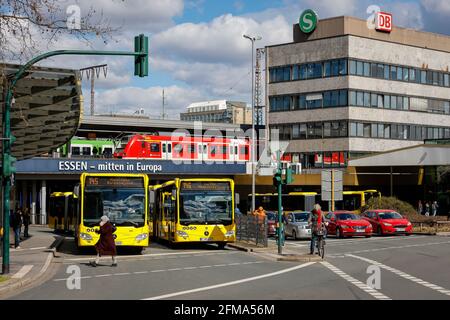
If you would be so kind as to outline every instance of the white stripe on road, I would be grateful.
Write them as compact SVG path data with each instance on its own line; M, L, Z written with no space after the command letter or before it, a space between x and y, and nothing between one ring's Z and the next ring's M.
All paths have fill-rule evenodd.
M374 260L350 254L347 254L347 256L361 260L380 267L387 270L392 272L397 275L404 278L419 284L446 295L450 296L450 291L442 287L428 282L403 272L397 269L388 266Z
M51 262L53 257L53 252L50 252L47 257L46 261L44 265L40 271L40 273L44 273L47 269Z
M34 250L38 250L47 249L47 247L36 247L32 248L28 248L14 249L10 249L11 252L20 252Z
M341 277L359 288L370 295L379 300L392 300L392 299L376 290L370 287L358 280L345 273L341 270L331 264L327 262L321 262L322 266L323 265Z
M302 268L309 266L316 262L310 262L293 267L285 269L271 273L253 277L243 279L230 282L213 285L194 289L177 292L148 298L142 300L156 300L174 297L175 296L185 295L187 294L210 290L228 286L230 286L261 279L278 275L293 271Z
M419 244L410 245L398 246L388 247L372 249L354 251L350 252L346 252L338 253L330 255L327 255L327 257L333 257L337 255L349 254L362 253L374 252L388 250L397 249L401 249L415 247L420 247L433 245L444 244L450 244L450 240L445 242L438 242Z
M156 273L163 272L177 271L184 270L191 270L209 268L230 266L241 265L258 264L266 262L267 261L254 261L250 262L234 263L226 264L212 265L198 266L179 268L164 269L160 269L148 271L142 271L122 273L109 274L101 275L96 275L92 277L121 276L125 275L138 274ZM59 279L55 279L52 281L65 281L69 278L60 278ZM88 277L81 277L81 279L86 278L91 278L91 276L86 276Z
M16 279L20 279L24 277L33 267L35 265L24 265L19 271L12 276L12 278Z
M117 260L135 259L139 259L147 257L158 257L162 256L164 258L154 258L154 260L163 259L167 259L174 258L172 259L180 258L197 256L220 255L226 255L239 253L236 251L226 252L208 253L198 254L198 251L192 252L177 252L161 253L151 254L135 255L117 256ZM87 261L92 260L92 256L91 258L79 258L65 259L63 264L69 264L73 261ZM100 257L100 261L111 259L110 257ZM174 257L169 257L174 255L178 255Z

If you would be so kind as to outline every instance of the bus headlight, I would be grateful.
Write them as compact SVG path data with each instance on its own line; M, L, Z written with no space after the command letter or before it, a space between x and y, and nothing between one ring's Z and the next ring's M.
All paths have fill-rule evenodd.
M80 237L82 240L86 240L89 241L93 239L91 235L86 233L80 233Z
M235 235L235 234L234 230L229 230L231 231L227 231L225 235L225 237L231 237Z
M181 230L177 231L177 235L181 237L186 238L188 237L188 234L184 231L179 231Z
M135 240L137 241L141 241L147 239L148 235L149 234L144 233L142 234L140 234L136 236Z

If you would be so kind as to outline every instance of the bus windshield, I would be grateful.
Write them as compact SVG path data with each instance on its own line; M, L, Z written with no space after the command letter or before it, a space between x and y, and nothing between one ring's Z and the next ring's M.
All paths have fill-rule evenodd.
M100 220L101 216L105 215L109 217L110 221L117 226L131 226L140 227L144 226L145 216L144 206L145 198L144 188L116 188L96 186L86 186L84 193L83 223L88 226L98 225Z
M232 195L230 191L192 191L182 190L180 194L180 214L179 221L181 225L198 224L221 224L228 225L232 224Z

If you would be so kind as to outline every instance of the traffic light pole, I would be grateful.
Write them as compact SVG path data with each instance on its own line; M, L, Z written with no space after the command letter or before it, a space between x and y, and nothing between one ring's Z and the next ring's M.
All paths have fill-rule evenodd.
M277 184L278 202L278 254L282 256L282 232L284 228L283 226L282 215L282 185L281 181ZM277 151L277 173L281 178L282 172L282 170L280 156L280 151Z
M5 101L5 107L3 119L3 133L4 137L2 150L3 154L2 162L3 198L3 242L2 273L7 275L10 269L9 254L10 245L9 241L10 231L10 204L11 174L15 170L10 164L9 159L11 159L11 146L15 139L11 134L10 117L11 103L13 94L13 90L18 81L29 68L36 63L42 60L53 56L62 55L97 55L120 56L135 56L135 75L142 77L147 75L148 71L148 38L141 35L135 38L135 46L136 52L117 51L73 50L58 50L45 53L32 59L20 68L16 73L8 86ZM10 173L5 175L5 170Z

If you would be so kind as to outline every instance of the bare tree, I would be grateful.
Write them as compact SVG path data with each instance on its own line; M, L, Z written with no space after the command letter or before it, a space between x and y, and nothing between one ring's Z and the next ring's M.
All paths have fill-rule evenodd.
M120 29L110 27L110 22L105 18L102 11L98 12L91 6L88 12L82 15L77 6L67 1L55 0L0 0L0 61L10 60L21 61L25 60L36 54L37 47L42 49L43 45L48 47L58 41L62 35L69 34L81 40L90 45L94 39L99 37L106 43L112 39L112 34Z

